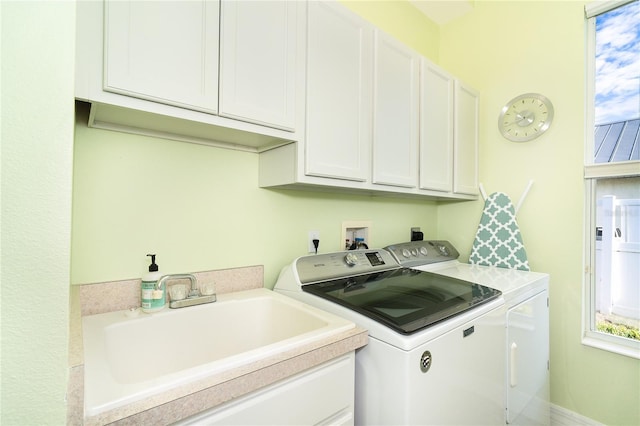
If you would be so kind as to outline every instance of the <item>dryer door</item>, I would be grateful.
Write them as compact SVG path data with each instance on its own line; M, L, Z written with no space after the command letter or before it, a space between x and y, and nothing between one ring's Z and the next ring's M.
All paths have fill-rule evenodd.
M548 367L549 351L549 330L548 293L546 290L509 309L507 316L507 424L549 424L549 371Z

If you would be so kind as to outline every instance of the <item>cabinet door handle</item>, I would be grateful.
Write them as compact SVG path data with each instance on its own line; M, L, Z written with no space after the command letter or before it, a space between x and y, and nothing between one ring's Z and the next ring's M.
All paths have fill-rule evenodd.
M513 341L510 347L510 375L509 373L510 386L513 387L517 386L517 344Z

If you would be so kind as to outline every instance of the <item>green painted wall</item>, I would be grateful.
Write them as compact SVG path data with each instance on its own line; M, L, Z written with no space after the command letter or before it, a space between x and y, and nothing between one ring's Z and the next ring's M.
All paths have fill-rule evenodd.
M320 231L320 252L339 251L342 221L361 220L373 221L372 244L379 246L407 240L412 226L420 226L427 235L436 236L436 204L427 201L282 190L267 190L258 187L258 158L256 154L88 128L80 121L76 126L73 209L72 282L76 284L140 277L147 265L146 253L155 252L161 270L168 273L189 272L260 264L265 266L265 285L272 287L281 268L296 257L307 254L307 235L309 230Z
M0 425L61 425L66 423L66 401L68 340L70 239L71 225L71 179L74 111L73 89L75 31L75 7L73 2L51 2L45 1L17 2L1 1L0 5L1 29L1 174L1 308L1 372Z
M640 425L640 361L581 345L583 259L583 149L585 133L584 107L585 101L585 38L584 1L477 1L473 12L443 27L441 31L440 64L474 86L481 92L480 177L488 193L503 190L517 203L530 178L535 182L517 217L533 270L551 273L551 395L553 403L604 423L614 425ZM554 124L546 134L529 143L510 143L500 136L497 129L497 118L502 106L510 99L525 92L539 92L550 98L555 106ZM481 202L440 206L438 210L438 236L452 241L468 255L482 206Z

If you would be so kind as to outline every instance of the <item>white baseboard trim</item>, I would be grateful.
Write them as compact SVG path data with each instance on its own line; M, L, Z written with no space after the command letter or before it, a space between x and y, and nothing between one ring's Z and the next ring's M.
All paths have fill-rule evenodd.
M603 426L603 424L567 409L551 403L551 413L550 420L551 426Z

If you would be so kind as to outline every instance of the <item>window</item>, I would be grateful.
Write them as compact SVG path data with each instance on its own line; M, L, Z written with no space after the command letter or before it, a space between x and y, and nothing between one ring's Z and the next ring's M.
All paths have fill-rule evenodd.
M627 1L595 2L586 7L587 29L587 95L585 167L585 286L583 343L640 359L640 112L640 0Z

